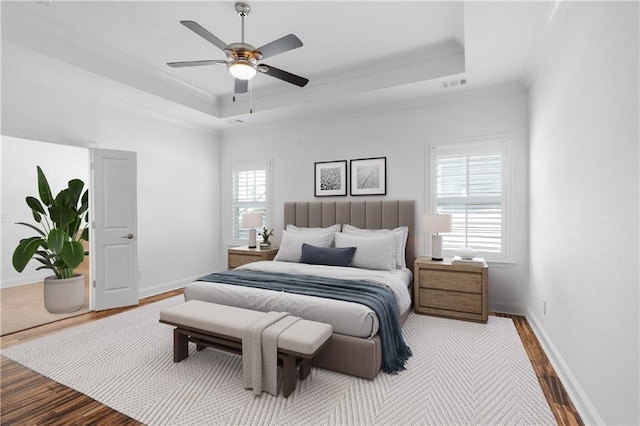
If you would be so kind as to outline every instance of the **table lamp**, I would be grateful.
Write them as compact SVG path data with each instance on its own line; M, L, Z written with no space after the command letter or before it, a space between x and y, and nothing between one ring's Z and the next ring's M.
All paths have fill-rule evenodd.
M452 228L452 215L439 215L425 214L423 218L423 223L424 231L427 232L432 233L432 254L431 259L437 261L443 261L442 250L442 236L437 234L444 232L451 232Z
M242 228L249 228L249 248L256 248L256 227L262 226L263 217L261 213L246 213L242 215Z

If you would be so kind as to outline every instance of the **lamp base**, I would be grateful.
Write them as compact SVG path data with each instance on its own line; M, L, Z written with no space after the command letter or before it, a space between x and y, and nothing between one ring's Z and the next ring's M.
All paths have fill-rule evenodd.
M251 248L255 248L257 247L256 240L256 230L255 228L251 228L250 230L249 228L249 242L248 247Z
M442 236L437 234L433 234L432 237L432 253L431 260L436 261L441 261L443 260L442 251Z

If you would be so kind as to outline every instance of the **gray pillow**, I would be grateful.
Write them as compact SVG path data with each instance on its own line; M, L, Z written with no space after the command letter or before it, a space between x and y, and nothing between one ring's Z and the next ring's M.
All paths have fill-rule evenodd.
M302 244L305 243L317 246L326 247L332 246L335 238L335 233L328 232L298 233L284 230L282 234L282 238L280 244L278 252L274 259L276 261L300 262Z
M334 266L338 266L351 267L356 248L357 247L345 247L341 248L323 247L319 247L303 243L300 263Z

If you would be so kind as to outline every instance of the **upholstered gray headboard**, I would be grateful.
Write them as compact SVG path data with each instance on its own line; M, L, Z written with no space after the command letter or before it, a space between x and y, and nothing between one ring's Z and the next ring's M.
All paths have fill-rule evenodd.
M302 227L326 227L336 224L350 224L359 228L376 229L392 229L399 226L407 226L409 231L406 249L406 257L407 267L412 270L416 254L415 199L405 201L349 201L327 202L284 202L284 225L291 224Z

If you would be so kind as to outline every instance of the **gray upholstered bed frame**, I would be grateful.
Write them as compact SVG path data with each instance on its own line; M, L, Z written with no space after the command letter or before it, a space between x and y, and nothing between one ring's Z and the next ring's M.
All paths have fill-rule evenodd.
M335 224L350 224L359 228L376 229L392 229L399 226L408 226L409 232L406 248L406 266L412 270L416 256L415 217L415 201L360 201L304 202L284 202L284 225L291 224L302 227L326 227ZM381 367L381 344L378 334L370 339L358 338L334 333L328 343L313 359L313 365L368 379L374 379ZM411 307L401 315L401 323L405 322Z

